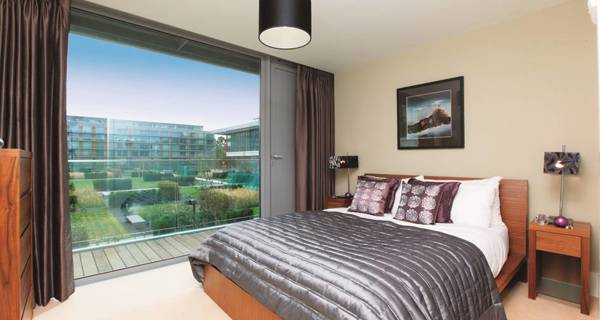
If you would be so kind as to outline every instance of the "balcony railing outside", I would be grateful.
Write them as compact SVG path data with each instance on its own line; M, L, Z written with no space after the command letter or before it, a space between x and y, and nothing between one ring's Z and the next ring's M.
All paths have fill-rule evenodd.
M215 228L221 225L251 219L260 216L259 201L259 159L219 159L163 160L126 159L124 160L69 160L70 174L70 193L73 248L77 252L92 248L110 246L125 242L150 239L176 233Z

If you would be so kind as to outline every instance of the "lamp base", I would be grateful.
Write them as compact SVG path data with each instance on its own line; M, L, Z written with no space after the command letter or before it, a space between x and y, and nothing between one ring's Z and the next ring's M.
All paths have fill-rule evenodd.
M569 224L569 219L565 217L561 216L556 216L553 221L553 224L558 227L562 227L563 228L568 226Z

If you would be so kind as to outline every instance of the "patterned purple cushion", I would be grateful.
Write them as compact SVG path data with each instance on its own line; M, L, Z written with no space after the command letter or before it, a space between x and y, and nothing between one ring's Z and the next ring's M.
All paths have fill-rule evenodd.
M390 179L379 178L375 177L359 176L357 182L355 194L351 205L348 210L352 212L368 213L369 214L382 216L385 212L386 206L393 184L390 184Z
M383 212L387 213L391 212L394 202L396 194L400 186L400 180L393 178L390 179L381 177L372 176L366 175L368 176L363 176L363 178L369 179L377 181L387 181L390 185L390 191L386 200L385 207L385 211Z
M450 217L450 211L452 204L460 183L454 182L425 182L414 179L410 179L407 183L402 186L402 191L399 207L395 219L414 223L425 224L433 224L437 222L451 222Z

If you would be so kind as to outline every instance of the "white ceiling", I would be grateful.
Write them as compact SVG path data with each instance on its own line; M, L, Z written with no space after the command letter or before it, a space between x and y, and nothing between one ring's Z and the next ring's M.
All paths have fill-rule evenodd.
M408 48L434 41L448 35L456 34L526 14L565 2L565 0L312 0L313 19L312 42L304 48L288 51L270 49L260 44L257 39L258 19L258 0L113 0L89 0L92 2L241 46L311 66L334 72L351 65L396 54Z

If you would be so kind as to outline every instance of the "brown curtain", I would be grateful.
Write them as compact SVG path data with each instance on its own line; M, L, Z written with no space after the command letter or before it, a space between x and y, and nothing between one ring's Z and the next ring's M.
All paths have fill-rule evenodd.
M35 299L38 304L46 305L52 297L62 301L74 291L70 221L68 211L66 116L65 98L67 46L69 23L70 0L0 0L0 138L5 140L7 147L24 149L33 152L33 254Z
M328 159L334 152L334 76L330 73L300 65L297 69L297 92L295 120L296 146L296 210L301 211L322 209L327 196L332 194L334 190L334 171L328 169Z

